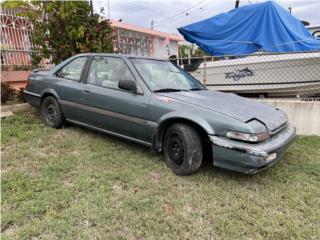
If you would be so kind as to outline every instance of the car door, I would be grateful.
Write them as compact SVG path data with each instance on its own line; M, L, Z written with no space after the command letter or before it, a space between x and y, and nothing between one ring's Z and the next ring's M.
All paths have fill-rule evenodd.
M59 97L59 103L61 106L64 114L67 119L71 119L79 121L83 121L83 110L77 106L81 100L83 94L84 88L82 81L81 82L86 64L89 59L89 56L80 56L67 63L56 72L50 80L54 89L57 93Z
M119 57L111 57L97 56L92 59L90 67L87 75L87 79L82 99L82 104L86 112L86 122L91 125L124 136L140 140L146 142L150 142L155 125L147 120L149 99L149 93L143 93L142 89L123 59ZM139 92L132 92L119 89L118 85L120 80L130 80L135 81Z

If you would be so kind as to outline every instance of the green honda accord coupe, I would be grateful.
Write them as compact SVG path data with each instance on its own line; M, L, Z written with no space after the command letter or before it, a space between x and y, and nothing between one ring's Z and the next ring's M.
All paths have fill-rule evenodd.
M295 136L295 128L290 127L285 113L273 107L231 94L209 90L194 78L169 61L115 54L87 54L75 55L48 71L33 71L28 78L28 84L24 92L26 100L33 106L41 109L41 115L44 123L49 127L60 128L67 122L79 125L139 143L148 146L157 151L164 152L165 161L176 175L187 175L196 172L200 167L204 159L209 159L216 166L244 173L255 173L263 170L277 163L285 153L286 149Z

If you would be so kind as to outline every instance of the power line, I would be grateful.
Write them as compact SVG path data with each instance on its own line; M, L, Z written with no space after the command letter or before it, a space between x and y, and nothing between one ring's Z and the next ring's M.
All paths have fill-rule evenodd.
M192 11L187 12L179 18L178 19L174 18L176 19L171 19L165 22L158 24L160 23L156 23L155 26L164 25L165 25L172 22L173 21L177 21L182 19L180 18L183 17L191 15L191 13L194 13L200 11L206 10L208 9L203 7L206 7L212 3L214 2L210 2L208 3L203 5L199 8L191 10ZM253 0L247 0L248 2L248 4L253 4L252 1ZM259 0L254 0L258 3L259 3Z
M191 11L187 12L182 15L181 14L176 16L175 18L167 20L167 21L156 24L156 26L157 26L170 23L173 21L176 21L181 19L181 17L185 17L190 15L192 13L202 10L204 10L203 7L209 4L211 3L209 3L204 5L198 9L195 9ZM178 17L180 18L177 18Z
M184 11L178 13L172 16L167 18L160 21L157 21L157 23L161 23L176 17L180 15L184 14L194 8L198 6L204 2L206 1L204 0L201 1L189 8L184 10Z
M193 9L192 11L186 12L182 15L180 14L179 16L181 15L181 17L189 16L192 13L203 10L207 10L203 8L213 2L210 2L206 4L202 6L198 9ZM170 22L180 20L180 18L178 19L170 19L164 22L158 23L154 25L157 26L170 23ZM178 16L177 14L176 16Z
M198 6L204 2L206 1L204 0L201 1L189 8L170 17L167 18L160 21L156 21L158 22L154 25L158 25L164 22L166 22L179 16L185 14L189 11Z

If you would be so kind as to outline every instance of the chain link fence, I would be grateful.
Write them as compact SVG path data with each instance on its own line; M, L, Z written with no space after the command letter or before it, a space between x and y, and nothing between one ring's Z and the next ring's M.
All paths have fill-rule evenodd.
M1 82L7 84L12 88L15 90L20 90L20 89L25 87L26 86L28 77L32 70L39 69L48 70L54 67L54 66L55 65L42 63L43 64L36 65L36 66L28 64L3 65L1 65Z
M1 104L12 104L21 103L25 101L23 91L27 84L28 78L31 72L36 69L48 70L55 66L49 63L49 59L43 59L40 64L35 65L32 61L32 57L36 54L41 54L38 52L29 50L9 49L1 49L1 72L0 76L1 84Z
M209 89L227 92L232 92L240 95L256 97L258 96L269 97L320 97L320 51L312 52L276 53L259 53L248 55L236 55L207 57L183 58L171 60L187 71L198 80L205 84Z
M32 60L33 57L37 56L41 57L41 52L26 48L25 49L18 47L10 49L5 48L1 49L1 82L6 84L15 90L19 90L25 87L27 83L27 79L32 70L37 69L50 69L55 66L50 63L50 59L42 59L40 63L35 65Z

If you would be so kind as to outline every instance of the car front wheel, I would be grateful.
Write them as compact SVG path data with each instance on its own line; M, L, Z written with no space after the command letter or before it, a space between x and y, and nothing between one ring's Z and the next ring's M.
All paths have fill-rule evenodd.
M180 175L189 175L197 171L200 167L202 163L203 155L203 149L200 137L194 128L186 124L179 124L181 123L170 126L166 132L164 142L164 152L166 164L172 169L175 174Z
M41 116L44 123L48 126L54 128L60 128L64 125L65 121L63 114L57 101L54 97L50 96L44 99L41 106Z

